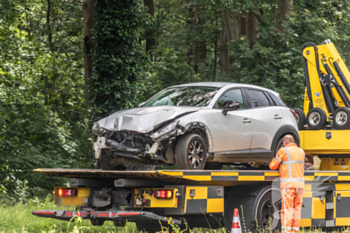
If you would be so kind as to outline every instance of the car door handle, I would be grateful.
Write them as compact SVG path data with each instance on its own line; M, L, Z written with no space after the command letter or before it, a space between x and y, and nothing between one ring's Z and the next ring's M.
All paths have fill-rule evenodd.
M243 121L243 123L251 123L251 120L247 118L244 118Z
M276 114L275 116L274 114L274 119L282 119L282 116L278 114Z

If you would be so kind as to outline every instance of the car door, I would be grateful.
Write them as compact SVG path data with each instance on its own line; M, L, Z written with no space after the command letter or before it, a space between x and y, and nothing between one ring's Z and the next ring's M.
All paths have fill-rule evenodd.
M252 130L251 151L252 153L256 152L261 153L260 149L270 150L271 145L273 138L278 130L283 124L283 117L281 108L274 103L264 90L254 89L248 89L248 87L245 91L251 106L250 113L251 111Z
M213 110L213 120L214 122L212 134L213 136L213 151L216 152L226 151L249 150L250 148L252 132L251 116L250 112L245 108L248 103L244 101L242 89L238 88L228 90L220 97ZM240 103L240 106L238 110L230 111L227 112L227 116L222 114L223 106L226 100L232 100Z

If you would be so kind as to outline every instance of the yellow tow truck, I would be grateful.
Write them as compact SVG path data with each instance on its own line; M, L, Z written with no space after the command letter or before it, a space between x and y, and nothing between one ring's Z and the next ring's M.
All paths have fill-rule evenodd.
M114 171L91 169L36 169L35 172L54 177L66 177L70 179L68 187L55 187L55 204L66 206L77 206L77 210L37 210L32 212L35 216L69 220L76 216L90 220L93 225L101 225L106 221L113 221L116 226L124 226L127 221L135 222L139 230L155 232L160 230L160 221L164 227L173 223L183 228L204 227L216 228L221 227L231 228L234 208L239 208L243 228L253 231L257 229L280 230L280 196L278 171L262 170L199 170ZM306 84L304 103L304 110L295 109L299 128L300 144L312 165L309 170L305 170L305 185L301 221L301 227L322 227L328 230L339 227L346 227L350 225L350 109L350 85L350 74L343 61L330 39L317 46L311 42L305 45L302 53L306 63L304 67Z

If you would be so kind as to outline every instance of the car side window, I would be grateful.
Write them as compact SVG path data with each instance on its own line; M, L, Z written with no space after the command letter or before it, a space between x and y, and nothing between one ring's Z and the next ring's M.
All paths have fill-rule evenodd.
M251 105L253 108L257 107L270 106L270 103L263 91L262 91L247 89L247 93L249 97L251 104Z
M220 98L218 102L218 107L219 109L223 109L223 108L225 101L229 100L238 102L239 104L240 102L239 109L243 109L244 107L243 102L243 98L242 93L240 89L233 89L225 92Z

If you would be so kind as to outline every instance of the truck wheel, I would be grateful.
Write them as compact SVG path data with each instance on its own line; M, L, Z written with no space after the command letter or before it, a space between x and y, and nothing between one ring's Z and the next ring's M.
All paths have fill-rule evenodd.
M306 122L306 119L305 114L301 109L297 108L292 108L292 110L294 110L296 114L296 120L298 127L299 130L303 129Z
M307 124L311 130L318 130L322 129L325 125L327 121L327 116L324 110L320 108L314 108L310 110L307 115Z
M257 228L268 230L273 232L276 230L282 229L281 228L280 214L281 204L280 199L281 195L278 189L270 187L266 187L268 188L262 190L259 195L255 205L255 218L257 222ZM278 198L278 200L274 200Z
M337 129L348 129L350 126L350 108L346 107L339 107L335 112L333 117L334 127Z
M196 134L188 134L179 138L175 148L175 162L178 169L191 170L200 170L204 169L206 163L206 159L207 149L205 145L204 141L200 135Z
M274 232L281 229L280 218L280 200L281 196L278 188L271 185L240 185L233 187L225 187L225 210L226 228L231 229L234 208L238 208L242 228L244 231L257 232Z

